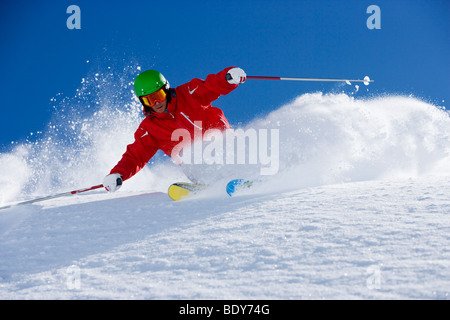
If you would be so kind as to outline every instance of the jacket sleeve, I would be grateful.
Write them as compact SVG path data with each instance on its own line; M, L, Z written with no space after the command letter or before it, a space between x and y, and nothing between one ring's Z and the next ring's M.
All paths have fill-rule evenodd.
M236 84L230 84L226 79L226 75L229 70L234 67L230 67L223 70L216 74L209 74L205 80L197 79L198 78L192 80L188 83L182 86L184 90L188 90L187 94L189 94L193 98L198 101L204 106L210 105L214 100L218 99L221 95L225 95L229 93L239 86Z
M123 154L121 159L116 166L112 169L110 173L118 173L122 176L124 181L132 177L143 168L154 155L158 149L155 145L154 141L151 135L141 126L140 126L135 133L135 140L132 144L128 145L125 153Z

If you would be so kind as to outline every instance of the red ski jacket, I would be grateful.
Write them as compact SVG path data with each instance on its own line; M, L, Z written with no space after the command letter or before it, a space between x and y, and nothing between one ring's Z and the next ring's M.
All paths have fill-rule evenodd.
M167 110L163 113L149 113L144 110L145 117L134 134L135 140L132 144L128 145L126 151L116 166L112 169L110 173L119 173L125 181L130 178L143 168L160 148L167 155L171 156L172 150L180 141L171 141L173 131L177 129L184 129L188 130L192 138L199 129L197 121L201 121L201 126L202 134L209 129L215 129L224 130L230 127L228 122L223 113L219 108L212 107L211 103L222 95L228 94L238 86L237 84L230 84L226 79L226 73L233 67L229 67L216 74L211 74L206 77L206 80L194 79L189 82L169 90Z

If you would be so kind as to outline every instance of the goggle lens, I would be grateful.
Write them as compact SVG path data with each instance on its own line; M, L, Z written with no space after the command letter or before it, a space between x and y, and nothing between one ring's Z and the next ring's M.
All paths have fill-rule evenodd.
M144 96L139 97L140 100L145 106L152 107L154 106L156 102L161 102L165 101L166 97L166 93L163 88L162 88L157 91L151 94Z

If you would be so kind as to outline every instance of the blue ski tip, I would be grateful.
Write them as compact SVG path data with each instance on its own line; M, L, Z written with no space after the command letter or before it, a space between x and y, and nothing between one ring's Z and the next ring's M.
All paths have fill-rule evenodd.
M242 191L241 190L250 188L252 186L253 182L249 180L241 179L237 179L229 181L226 187L226 192L231 196L235 195L238 191Z

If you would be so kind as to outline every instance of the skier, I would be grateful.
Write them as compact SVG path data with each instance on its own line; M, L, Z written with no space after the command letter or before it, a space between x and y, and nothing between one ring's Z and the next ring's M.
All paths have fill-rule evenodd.
M209 74L204 81L197 78L175 88L170 88L169 83L160 72L153 70L147 70L138 75L134 84L134 91L142 104L145 117L134 134L135 140L132 144L128 145L125 153L117 164L104 179L103 185L107 191L113 192L119 189L124 181L130 178L146 165L159 149L170 156L173 148L180 142L171 140L173 131L177 129L187 129L194 138L194 130L202 129L202 134L209 129L218 129L222 131L231 127L221 109L211 106L212 102L221 96L229 93L246 80L246 74L241 68L229 67L216 74ZM201 128L197 125L201 122Z

